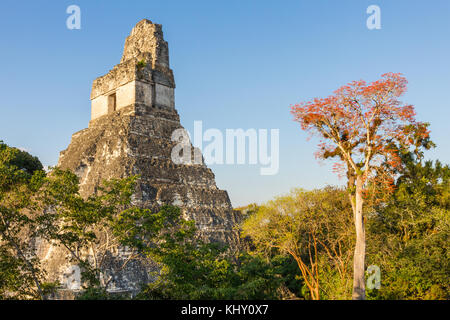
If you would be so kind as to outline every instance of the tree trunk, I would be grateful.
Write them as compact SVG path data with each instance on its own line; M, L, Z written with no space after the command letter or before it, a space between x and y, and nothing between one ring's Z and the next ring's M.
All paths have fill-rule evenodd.
M353 287L352 300L365 300L365 232L362 208L363 206L363 200L362 196L363 182L362 176L358 176L356 180L356 189L354 211L354 218L356 233L356 241L354 255L354 268Z
M314 295L313 300L320 300L319 284L317 283L314 289Z

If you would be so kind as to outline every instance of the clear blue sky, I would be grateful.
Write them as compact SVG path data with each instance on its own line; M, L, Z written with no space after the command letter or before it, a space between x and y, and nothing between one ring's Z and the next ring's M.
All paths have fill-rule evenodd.
M314 157L315 141L307 141L307 137L292 120L288 105L315 97L326 96L338 87L355 79L376 80L385 72L402 72L410 82L404 101L415 105L419 120L431 122L432 137L438 146L427 157L450 163L450 107L448 95L450 91L450 1L388 0L351 0L265 1L261 0L193 1L146 0L142 1L23 1L3 0L0 5L0 112L0 139L13 146L23 148L40 158L45 165L55 165L60 151L68 146L72 133L87 127L90 116L90 92L92 80L104 74L120 61L125 38L139 20L146 18L163 25L165 39L169 42L171 63L176 79L176 106L186 129L192 130L194 120L202 120L205 128L280 128L280 172L274 176L259 176L259 166L213 166L218 186L228 191L234 206L255 202L262 202L296 187L312 188L341 183L331 171L331 164L319 164ZM66 8L73 3L81 7L82 30L67 30L66 25ZM366 9L371 3L381 7L382 30L368 30L366 26Z

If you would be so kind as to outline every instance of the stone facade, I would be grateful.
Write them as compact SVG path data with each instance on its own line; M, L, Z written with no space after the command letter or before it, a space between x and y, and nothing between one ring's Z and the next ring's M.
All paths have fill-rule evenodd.
M185 218L195 220L200 236L207 241L219 241L235 246L239 240L237 232L234 228L240 218L239 212L233 211L227 192L217 188L213 172L203 164L175 164L171 159L171 151L176 142L172 142L171 138L173 131L182 127L175 107L174 96L175 83L172 71L169 66L168 43L164 41L161 25L155 24L148 20L142 20L133 29L126 41L123 56L120 63L107 74L94 80L91 93L92 115L89 127L74 134L68 148L61 152L58 166L63 169L70 169L80 177L80 191L83 196L87 196L95 192L104 179L127 177L133 175L140 175L133 201L134 205L157 210L162 204L172 204L180 207ZM114 290L136 291L139 285L152 280L147 271L148 267L136 263L120 271L110 268L106 272L112 277ZM42 254L48 267L50 278L64 280L66 289L70 289L65 273L76 274L68 259L62 258L62 249L55 249L50 243L42 246ZM109 258L113 266L114 260L126 259L126 255L120 247L110 253Z
M164 40L161 25L155 24L148 20L142 20L133 29L126 41L121 63L117 65L107 74L94 80L91 93L91 101L92 105L91 120L95 119L133 104L144 104L153 108L161 108L171 110L175 109L174 93L175 85L173 73L169 66L168 44Z

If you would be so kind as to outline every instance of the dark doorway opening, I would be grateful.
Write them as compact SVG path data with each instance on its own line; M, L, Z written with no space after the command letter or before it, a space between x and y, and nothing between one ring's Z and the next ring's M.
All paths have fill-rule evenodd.
M114 93L108 96L108 113L112 113L112 112L116 111L116 94Z

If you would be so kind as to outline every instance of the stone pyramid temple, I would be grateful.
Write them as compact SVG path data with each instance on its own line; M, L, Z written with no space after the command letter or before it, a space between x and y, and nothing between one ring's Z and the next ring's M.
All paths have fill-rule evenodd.
M175 105L174 93L175 85L173 73L170 68L168 44L164 39L161 25L155 24L148 20L142 20L135 26L126 40L121 62L106 74L94 80L91 95L91 120L88 127L74 134L68 148L61 152L58 166L63 169L70 169L80 177L80 189L83 196L87 196L95 192L104 179L122 178L134 175L140 175L133 201L135 205L156 210L163 204L172 204L180 207L185 218L195 220L199 234L204 240L224 242L234 246L238 241L238 234L234 227L239 219L239 213L233 210L227 192L217 188L214 174L203 162L199 164L175 164L171 159L171 153L175 143L171 138L173 131L182 127ZM143 276L135 275L140 272L136 269L129 271L125 270L123 275L112 275L118 279L114 285L116 289L126 290L145 280ZM54 259L49 268L54 277L62 271L61 263Z
M236 233L232 230L237 218L233 211L227 192L217 188L213 172L203 164L174 164L171 159L171 152L176 142L172 142L171 137L174 130L182 128L175 104L174 94L175 84L173 73L169 65L169 55L168 44L163 38L162 26L143 19L134 27L126 41L121 62L106 74L94 80L91 95L92 106L89 127L74 134L68 148L61 152L58 166L64 169L71 169L80 177L82 195L88 195L94 192L104 179L127 177L131 175L141 175L134 201L143 207L156 209L163 204L171 204L179 206L187 218L194 219L201 234L208 240L232 243L236 240Z

